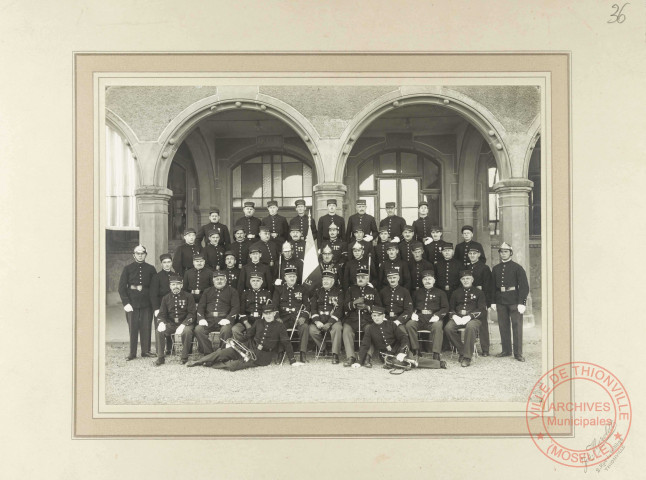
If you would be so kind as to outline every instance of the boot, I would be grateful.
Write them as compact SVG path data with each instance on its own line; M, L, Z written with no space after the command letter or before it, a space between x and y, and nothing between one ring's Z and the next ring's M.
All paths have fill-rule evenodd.
M332 364L337 364L339 363L339 359L337 354L333 354Z
M371 356L369 355L367 355L363 366L366 368L372 368Z
M303 363L308 363L308 361L306 357L306 353L302 351L300 353L300 362Z
M344 362L343 366L346 367L351 367L356 361L355 357L351 356Z

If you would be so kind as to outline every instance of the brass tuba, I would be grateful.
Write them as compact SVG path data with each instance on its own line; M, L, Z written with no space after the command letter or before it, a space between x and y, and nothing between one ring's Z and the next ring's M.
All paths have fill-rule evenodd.
M236 352L240 354L244 362L255 361L257 357L254 351L250 349L243 343L233 338L228 339L223 341L228 347L233 348Z

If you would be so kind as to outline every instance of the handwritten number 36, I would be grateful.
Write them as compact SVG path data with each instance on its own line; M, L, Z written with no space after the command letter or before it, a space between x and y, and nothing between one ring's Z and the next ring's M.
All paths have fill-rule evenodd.
M626 3L619 7L618 4L613 4L612 7L615 11L609 16L614 17L607 21L607 23L622 23L625 21L626 17L622 12L625 7L631 3Z

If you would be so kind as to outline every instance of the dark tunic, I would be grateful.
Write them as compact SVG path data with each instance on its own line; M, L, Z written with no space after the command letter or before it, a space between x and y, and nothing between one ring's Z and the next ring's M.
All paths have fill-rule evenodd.
M338 238L342 239L345 238L345 220L340 216L336 214L332 215L328 213L320 217L318 222L317 235L317 244L320 249L324 240L329 240L329 227L333 222L339 229Z
M411 281L411 293L418 289L424 289L423 282L423 271L428 270L435 271L435 267L429 261L422 258L419 262L414 260L408 263Z
M410 317L413 311L413 306L411 297L409 291L403 287L398 285L397 287L393 288L389 286L382 289L380 292L381 299L386 311L387 318L393 321L398 321L404 324Z
M226 268L224 269L226 273L227 277L227 284L231 286L235 289L237 290L238 286L238 283L240 275L240 269L236 267L232 267L234 268Z
M182 245L178 246L174 253L172 266L175 272L183 276L185 272L193 267L193 256L198 253L202 252L202 246L196 242L195 244L189 245L185 243Z
M340 287L342 286L344 271L343 265L333 261L329 263L321 262L320 265L321 271L330 270L334 272L336 276L335 277L335 286Z
M196 305L193 297L190 293L180 290L180 292L176 295L171 292L164 296L161 301L158 318L160 323L167 323L176 327L182 324L187 326L195 324L197 313Z
M403 286L405 289L410 291L411 285L411 281L408 263L400 259L391 260L387 259L382 262L379 271L379 287L388 287L389 285L387 278L387 271L390 269L396 269L399 273L399 285Z
M431 229L434 225L429 216L423 217L425 218L420 217L414 221L412 226L413 226L416 241L417 240L423 242L424 238L431 237Z
M279 278L284 281L284 272L287 267L295 267L297 271L297 284L302 284L303 268L303 261L293 256L289 259L284 258L281 254L281 258L279 258L278 272L278 276L275 278Z
M305 214L301 216L297 215L289 221L290 230L292 226L297 226L301 232L303 240L306 240L308 234L311 229L311 231L313 236L316 240L318 232L315 223L313 216L311 219L309 230L308 227L308 223L309 215Z
M381 298L376 289L367 285L362 287L353 284L346 292L345 300L345 314L343 324L349 324L356 332L359 327L359 311L361 314L362 330L368 323L372 323L371 318L371 308L373 305L382 306ZM362 309L354 305L354 301L359 298L363 298L363 303L366 307Z
M332 241L328 239L324 241L320 246L321 252L327 245L331 248L333 255L333 262L344 264L348 259L347 252L348 248L347 243L337 238L336 240Z
M272 301L272 305L279 310L279 315L282 322L289 328L293 325L297 314L300 310L299 316L309 320L308 289L302 285L296 285L289 287L286 285L282 285L281 288L277 288L274 293Z
M249 247L252 243L246 239L242 242L235 241L229 245L229 249L236 255L236 259L238 268L241 268L248 263L249 259Z
M289 236L289 226L285 217L278 214L274 215L269 215L261 220L261 224L269 228L270 230L270 241L274 243L280 248ZM273 237L275 233L277 237Z
M229 320L231 325L235 324L235 320L240 311L239 295L237 291L227 284L222 290L215 287L210 287L205 290L197 306L197 320L206 319L210 327L216 324L223 319Z
M274 282L274 278L269 266L259 262L256 264L250 262L243 266L240 272L240 276L238 282L238 291L241 292L247 289L251 289L250 279L252 273L260 273L263 278L263 282L262 286L268 290L273 291Z
M171 275L175 275L173 271L166 271L162 269L153 276L150 286L150 300L153 311L160 309L161 301L164 296L171 292L169 279Z
M294 359L293 349L284 324L276 320L269 322L261 318L244 333L243 342L248 342L255 347L254 352L257 358L254 362L255 366L266 366L270 364L272 357L271 352L277 349L278 345L281 345L291 363L293 363Z
M155 268L151 265L145 262L137 262L135 261L127 265L123 270L120 278L118 290L123 306L130 304L133 308L147 308L151 306L150 289L153 277L157 274Z
M402 240L398 245L398 247L401 259L408 263L414 259L411 249L414 239L409 242Z
M494 266L492 272L495 285L495 304L511 305L520 304L526 305L527 297L529 293L529 286L527 276L524 268L512 260L506 262L502 262Z
M468 268L472 271L474 278L473 286L480 289L485 295L487 307L490 307L494 299L494 285L492 273L488 266L479 261L478 262L469 264L467 268Z
M375 218L371 215L366 213L362 215L355 213L349 217L347 227L345 238L347 242L351 242L355 240L354 231L357 227L362 227L365 236L370 235L374 237L378 236L378 230Z
M375 324L371 327L363 338L359 353L359 363L363 364L371 346L374 346L376 352L387 352L395 355L399 353L407 353L409 346L409 340L404 328L398 328L392 321L384 320L380 325ZM387 350L390 346L390 351Z
M244 229L246 238L252 242L258 240L259 229L261 225L261 220L252 215L253 216L248 217L244 216L236 221L235 226L240 226Z
M251 324L254 324L257 319L261 318L263 309L271 299L271 293L267 290L262 288L258 290L250 289L245 291L240 296L240 306L241 312L239 316L239 322L246 320Z
M372 283L377 281L378 277L374 261L370 260L364 255L360 260L353 258L344 265L344 275L342 284L345 291L351 286L356 284L356 278L357 272L360 267L367 270L369 269L369 282Z
M403 239L402 234L403 230L406 225L405 219L396 215L392 215L394 216L389 216L381 220L379 224L380 228L385 226L388 230L389 235L392 240L396 236L401 240Z
M441 239L438 241L433 241L429 244L425 246L424 251L425 249L425 256L431 263L436 264L439 260L444 258L442 254L442 251L447 242Z
M193 294L196 304L200 300L202 293L209 287L213 286L213 271L206 267L200 270L193 268L187 271L184 275L183 289L188 292Z
M483 292L473 286L467 289L461 286L454 291L450 300L450 313L451 315L455 314L461 317L467 315L479 314L479 316L483 315L487 308L485 296Z
M203 254L205 255L206 265L208 267L213 271L220 270L225 268L225 251L223 247L218 245L216 246L209 244L204 248Z
M301 240L297 241L290 240L289 242L292 246L294 253L295 256L301 260L304 260L305 256L306 247L306 243L305 240Z
M332 323L343 320L343 312L344 296L342 290L334 286L328 290L321 288L315 291L312 296L310 302L310 311L312 320L322 322L323 324Z
M428 289L423 288L416 290L413 296L414 309L418 314L421 320L428 321L433 315L437 315L441 319L449 310L449 303L445 293L441 290L435 287Z
M479 261L486 264L486 258L484 250L481 244L473 240L468 242L464 241L456 245L455 250L454 258L461 261L466 268L471 262L468 256L469 249L473 248L477 248L480 253L480 257Z
M451 292L460 286L460 272L464 267L461 262L454 258L452 258L447 262L443 257L436 265L436 286L446 292L448 297Z
M201 227L196 237L196 243L201 244L203 240L205 246L209 244L208 234L214 230L218 231L220 235L218 245L226 248L227 245L231 243L231 238L229 232L228 227L220 222L214 223L211 222Z
M260 250L261 255L260 262L264 264L269 266L271 271L274 276L276 276L278 265L277 265L280 253L280 252L276 243L270 241L266 242L262 241L258 241L251 245L250 250L257 248Z

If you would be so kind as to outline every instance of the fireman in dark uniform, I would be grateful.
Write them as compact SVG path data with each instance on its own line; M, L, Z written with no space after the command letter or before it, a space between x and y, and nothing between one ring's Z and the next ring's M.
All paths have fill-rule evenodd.
M193 268L193 259L194 255L202 253L202 246L196 243L196 233L194 228L187 228L184 232L184 237L185 243L177 247L173 256L173 270L182 277L189 269Z
M343 280L342 284L345 291L356 282L358 272L360 269L364 269L369 272L369 283L376 282L377 278L377 271L371 258L365 255L363 244L355 242L352 247L352 252L353 258L344 265L343 274Z
M254 358L244 358L234 347L221 348L195 362L191 362L186 366L191 367L200 365L233 371L249 368L271 365L272 353L280 344L284 349L292 366L300 366L304 363L296 362L286 329L282 323L275 320L277 310L268 306L263 312L263 318L260 319L246 331L243 342L247 345Z
M196 254L193 258L193 262L194 268L187 271L184 275L184 290L193 294L195 302L198 304L203 292L209 287L213 285L213 271L205 267L205 257L201 254Z
M233 228L234 234L234 241L229 245L229 249L234 253L237 259L238 263L237 262L238 269L242 269L243 266L248 262L249 258L249 248L252 244L251 241L246 238L245 230L242 226L238 226Z
M399 284L400 278L399 270L393 268L386 271L386 275L389 285L383 288L380 292L382 303L387 313L389 319L405 333L405 325L410 318L413 312L413 305L409 290Z
M484 293L487 307L487 309L479 318L481 322L480 333L480 343L482 350L482 356L489 356L490 341L488 323L488 308L491 307L494 297L494 285L492 273L488 266L484 263L479 261L480 253L477 247L472 246L468 252L468 256L471 262L468 267L472 272L474 279L473 285Z
M347 227L345 240L349 243L356 240L354 233L357 228L361 228L364 233L364 239L368 242L372 242L374 238L378 235L378 230L375 218L366 212L367 207L365 199L358 199L356 203L356 208L357 212L349 217Z
M268 266L273 276L275 277L277 273L279 254L280 256L280 251L276 243L271 241L269 228L265 226L261 226L259 230L260 240L256 242L250 247L250 250L256 248L261 252L260 262Z
M273 296L272 303L279 311L279 319L285 326L289 330L295 328L298 332L300 343L300 362L306 363L306 354L309 341L309 318L308 291L307 287L297 283L297 270L291 266L287 266L284 271L284 283L281 288L276 289Z
M381 220L379 226L380 232L382 227L386 228L391 242L398 243L402 238L403 229L406 225L406 221L403 218L396 215L396 202L386 202L385 206L387 215L387 217Z
M279 248L287 240L289 233L289 226L285 217L278 214L278 203L274 200L270 200L267 204L269 215L261 220L261 224L269 228L270 237L270 241L274 243Z
M428 202L424 201L419 203L418 210L418 219L413 222L415 238L426 245L431 242L431 228L433 225L433 221L428 215Z
M153 278L156 274L155 267L145 262L147 252L144 246L139 245L134 249L133 256L135 261L124 267L120 278L118 291L125 311L129 329L129 354L126 360L131 360L136 357L138 337L140 340L142 357L151 357L150 349L151 345L151 334L152 316L150 293L149 289Z
M170 285L170 278L172 275L176 275L172 270L172 258L170 254L166 253L159 256L162 268L152 279L150 289L150 295L151 305L153 312L154 319L157 319L161 303L162 298L166 295L171 292ZM172 342L170 337L166 337L166 354L171 354ZM164 348L164 345L157 343L157 354L159 350ZM157 322L155 322L154 327L157 328Z
M173 334L177 334L181 335L182 342L181 363L184 364L188 361L189 350L193 340L193 329L195 325L197 312L195 302L192 295L182 289L183 280L179 275L173 274L170 278L170 287L171 291L163 297L159 310L157 330L157 359L154 363L155 366L159 366L165 363L165 358L163 346L166 339L171 339Z
M347 359L344 363L344 367L349 367L356 363L357 358L354 347L354 340L357 333L361 336L365 336L371 326L371 312L374 305L381 306L381 299L379 294L376 289L368 285L369 277L369 271L365 268L359 268L356 273L356 284L350 287L346 292L345 305L345 313L343 323L343 332L342 337Z
M403 239L398 245L400 257L404 262L408 263L413 260L413 257L411 249L415 241L414 236L414 231L412 226L406 225L403 231Z
M306 213L306 202L302 199L295 200L295 207L297 215L289 221L290 230L295 227L301 232L301 238L305 241L310 231L314 239L317 240L317 229L313 217L312 217ZM309 228L307 227L309 222Z
M336 224L332 224L328 227L329 233L329 238L319 245L321 252L327 246L331 247L333 254L334 262L342 265L347 262L347 243L341 240L338 236L339 229Z
M255 208L255 202L248 201L243 204L244 217L240 218L236 221L235 226L240 226L244 229L246 238L251 242L258 240L258 235L261 224L261 220L254 216Z
M481 263L486 263L486 258L484 250L481 244L472 240L473 236L473 227L469 225L464 225L461 230L464 241L456 245L455 250L455 258L463 263L464 267L468 267L471 262L469 261L468 252L470 248L477 248L481 254L480 259Z
M225 253L225 268L223 271L226 273L228 285L237 290L238 288L238 282L240 275L240 270L237 266L237 261L236 256L233 251L227 250Z
M208 243L202 252L205 257L207 267L213 271L224 269L225 265L224 259L225 249L220 244L220 235L218 231L214 230L207 233Z
M198 325L195 327L194 334L198 342L199 347L204 354L209 354L213 352L213 346L209 338L209 333L219 331L221 341L225 340L232 337L232 328L240 311L239 295L237 291L227 284L226 275L224 270L213 272L213 280L214 286L207 288L204 292L197 307L197 321Z
M386 227L380 227L379 232L378 244L374 247L378 270L381 266L381 265L385 259L389 258L388 257L386 249L390 243L390 237L388 231Z
M344 238L345 234L345 220L340 216L336 214L337 204L336 199L328 199L327 202L328 214L324 215L319 218L317 230L317 244L319 249L322 249L323 242L329 240L329 228L331 224L335 224L338 229L338 234L339 238Z
M359 353L359 362L352 365L354 367L363 366L369 368L373 367L368 353L372 346L379 353L389 353L395 355L399 362L403 362L408 352L409 346L409 340L405 329L397 326L393 322L385 320L385 308L376 305L372 307L372 316L373 324L367 333L363 337Z
M352 250L357 243L361 244L363 248L364 255L366 258L371 257L371 264L376 266L376 257L374 248L373 243L368 241L364 240L364 233L362 228L358 226L355 230L354 234L355 238L354 242L348 244L347 257L349 259L353 259Z
M335 276L333 272L325 270L322 274L322 288L317 289L313 294L310 301L310 309L312 322L310 325L310 335L320 349L324 338L324 332L329 332L332 342L333 364L338 364L340 350L342 339L342 327L344 296L340 288L334 286Z
M459 361L462 367L467 367L471 364L471 360L477 333L480 329L480 321L479 317L486 311L486 300L483 292L473 286L473 276L470 270L465 270L461 272L460 282L463 285L454 291L449 302L450 312L450 319L447 323L444 329L446 335L459 353ZM465 328L464 343L462 341L458 329Z
M263 275L263 284L271 291L273 291L274 279L273 275L268 265L266 265L260 262L261 252L259 246L254 246L250 248L249 256L250 254L251 261L244 265L240 272L240 276L238 282L238 290L241 294L246 289L250 289L251 287L250 278L252 273L259 273Z
M232 328L233 337L237 340L242 341L245 330L249 329L262 315L262 311L267 304L271 302L271 295L269 291L263 287L263 276L259 273L252 273L250 280L252 288L244 291L240 295L240 314L237 322Z
M440 360L440 354L442 350L443 336L443 319L449 310L449 303L444 292L434 286L435 282L434 270L430 269L423 272L423 288L415 291L413 295L414 312L411 316L411 318L406 324L406 328L413 353L419 354L418 330L430 330L433 341L432 349L433 355L433 359Z
M219 238L218 245L226 249L231 242L231 240L228 227L220 222L220 209L215 208L210 211L209 216L210 223L207 224L201 227L196 237L196 243L201 244L204 239L204 246L208 245L209 242L208 237L208 233L212 231L217 231L219 234Z
M438 226L432 226L431 229L431 240L425 247L425 251L426 257L432 264L436 265L439 260L443 258L442 253L443 248L448 244L442 238L442 229Z
M341 287L344 276L344 270L343 265L338 264L334 260L333 252L330 246L328 245L322 248L320 267L322 272L328 270L334 274L334 286Z
M436 274L436 283L437 287L444 291L448 299L450 299L453 292L456 289L460 286L460 272L463 268L461 262L453 258L453 244L447 242L442 251L442 257L435 266Z
M411 296L417 289L424 289L423 278L425 271L429 270L434 272L434 265L425 259L423 257L424 248L422 242L415 241L411 248L413 259L409 264L409 270L411 281Z
M295 256L302 261L304 261L306 248L306 241L302 239L302 234L300 228L296 225L292 225L290 231L290 235L291 239L289 242L292 246Z
M303 266L303 261L299 259L294 255L294 251L291 244L286 241L282 246L282 252L278 261L278 274L275 283L278 286L282 284L282 280L284 277L286 269L294 268L297 273L297 283L302 284Z
M390 284L387 278L387 272L393 269L397 271L399 275L399 284L409 291L411 286L409 268L407 262L398 257L398 248L396 244L389 244L386 249L388 258L383 261L380 267L379 271L378 288L382 288L386 287Z
M525 359L522 354L523 332L523 315L526 309L526 303L529 292L529 286L527 276L524 268L512 260L513 248L505 242L498 248L501 262L493 267L493 275L495 286L495 302L492 306L498 313L498 318L502 347L502 352L496 357L504 357L512 355L512 337L510 329L513 330L513 352L515 359L524 363Z

